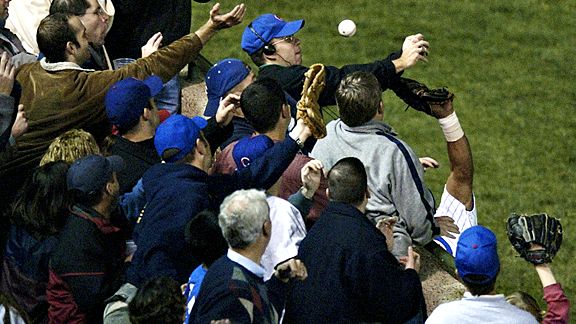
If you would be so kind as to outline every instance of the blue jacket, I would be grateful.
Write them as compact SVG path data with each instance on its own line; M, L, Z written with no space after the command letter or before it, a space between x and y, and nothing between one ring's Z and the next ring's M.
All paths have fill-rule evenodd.
M252 163L249 167L231 175L209 175L200 169L187 164L162 163L152 166L142 177L147 204L141 217L134 230L134 238L137 248L127 274L127 281L138 287L149 279L161 276L168 276L182 283L186 282L191 271L199 264L190 253L186 246L184 231L185 225L198 213L207 208L217 210L226 196L239 189L258 188L268 188L276 182L293 159L298 150L298 144L288 136L283 142L279 142L266 152L264 156Z
M19 306L25 311L32 322L47 322L48 304L46 300L46 291L48 280L48 263L50 256L56 247L58 240L56 235L50 236L39 240L32 235L22 227L14 225L10 227L1 270L0 271L0 290L10 295Z
M284 323L349 323L368 322L403 323L417 315L420 310L425 314L425 304L421 284L418 275L414 269L403 270L396 259L387 249L385 236L355 207L349 204L330 202L323 214L311 229L300 245L298 257L306 265L308 276L306 280L293 282L286 305Z

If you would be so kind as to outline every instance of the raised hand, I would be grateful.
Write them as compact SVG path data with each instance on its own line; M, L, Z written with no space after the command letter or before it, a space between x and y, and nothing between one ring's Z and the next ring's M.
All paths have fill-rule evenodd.
M307 162L301 170L301 179L303 186L302 190L302 194L308 199L312 199L314 194L320 185L323 168L321 161L317 160L312 160Z
M427 56L429 52L429 43L424 40L424 36L421 34L417 34L415 35L411 35L405 38L402 48L402 53L401 57L393 61L396 68L396 72L398 73L415 65L418 61L422 61L427 62Z
M215 29L223 29L231 27L236 25L240 23L243 19L246 11L246 7L243 3L235 6L231 11L225 14L219 14L220 3L216 3L213 7L210 12L210 21Z
M306 125L303 119L298 119L296 125L292 130L289 135L290 137L296 141L300 140L300 143L304 143L312 134L312 133L308 125Z
M162 32L157 32L149 39L145 45L141 47L141 50L142 58L146 57L153 53L157 51L161 44L163 37L164 36L160 33Z
M234 114L234 110L238 108L240 100L240 96L233 94L228 94L224 99L220 101L218 109L215 117L218 125L222 126L226 126L232 121Z

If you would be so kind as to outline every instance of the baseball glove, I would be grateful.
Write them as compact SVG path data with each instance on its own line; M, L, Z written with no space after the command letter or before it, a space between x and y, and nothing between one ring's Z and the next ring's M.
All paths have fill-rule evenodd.
M303 119L305 123L310 129L314 137L319 139L326 136L326 127L320 109L318 102L319 97L325 86L325 67L321 64L313 64L305 74L305 79L301 98L297 104L297 119Z
M562 227L559 220L546 214L526 215L522 215L512 214L507 221L507 235L514 248L520 255L530 263L537 264L550 263L560 248L562 241ZM540 245L543 249L531 250L532 243Z
M437 104L439 105L449 100L453 100L454 94L446 88L429 89L426 85L415 80L404 78L400 78L400 80L391 87L398 97L400 97L408 106L432 116L433 116L430 104Z

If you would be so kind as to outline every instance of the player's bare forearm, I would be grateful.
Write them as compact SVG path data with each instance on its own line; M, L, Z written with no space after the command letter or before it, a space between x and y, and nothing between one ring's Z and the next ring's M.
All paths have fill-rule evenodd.
M447 142L447 147L451 168L451 172L446 183L447 191L454 197L464 204L469 211L473 208L473 181L474 167L471 149L468 141L465 135L463 137L454 142Z

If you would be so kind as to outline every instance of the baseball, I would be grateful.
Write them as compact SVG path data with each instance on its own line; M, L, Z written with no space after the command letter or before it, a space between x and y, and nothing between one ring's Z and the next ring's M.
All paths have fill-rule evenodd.
M356 25L353 20L348 19L344 19L346 20L341 21L338 26L338 30L340 34L341 35L345 37L349 37L353 36L356 32Z

